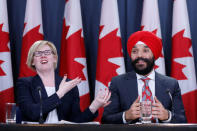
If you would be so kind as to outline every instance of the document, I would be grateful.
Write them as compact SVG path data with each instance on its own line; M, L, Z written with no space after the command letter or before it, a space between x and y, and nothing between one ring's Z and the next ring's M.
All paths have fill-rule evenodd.
M100 125L100 123L98 122L93 121L91 122L86 122L78 123L64 120L61 120L61 121L54 123L43 123L46 124L93 124ZM21 124L39 124L39 122L23 121L22 122Z
M99 125L101 123L93 121L89 122L85 122L79 123L73 122L62 120L58 122L60 123L58 124L94 124Z

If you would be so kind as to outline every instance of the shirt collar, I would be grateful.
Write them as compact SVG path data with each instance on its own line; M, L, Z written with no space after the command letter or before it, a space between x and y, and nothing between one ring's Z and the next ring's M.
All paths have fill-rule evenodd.
M145 76L152 80L155 80L155 71L154 68L148 76ZM144 76L136 73L137 79L138 80L140 80L143 76L144 78Z

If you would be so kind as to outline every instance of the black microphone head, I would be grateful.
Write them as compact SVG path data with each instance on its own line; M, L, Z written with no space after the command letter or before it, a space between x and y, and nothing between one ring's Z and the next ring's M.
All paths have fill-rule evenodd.
M37 90L41 90L41 87L39 86L38 85Z
M169 93L170 91L170 89L168 89L167 88L166 93Z

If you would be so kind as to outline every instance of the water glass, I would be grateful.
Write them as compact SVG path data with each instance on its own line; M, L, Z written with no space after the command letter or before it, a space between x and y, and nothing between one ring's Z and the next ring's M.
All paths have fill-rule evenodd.
M141 122L144 123L151 123L152 113L152 102L150 101L143 101L141 102L140 103L141 118Z
M6 105L6 123L8 124L12 124L16 123L16 103L6 103L5 107Z

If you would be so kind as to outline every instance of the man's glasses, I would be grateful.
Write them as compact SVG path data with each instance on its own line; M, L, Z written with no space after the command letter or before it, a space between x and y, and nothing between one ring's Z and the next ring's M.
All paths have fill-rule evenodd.
M53 54L54 54L53 51L49 50L45 50L43 51L38 51L34 52L34 56L37 57L39 57L43 55L44 54L46 56Z

